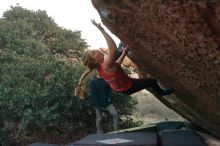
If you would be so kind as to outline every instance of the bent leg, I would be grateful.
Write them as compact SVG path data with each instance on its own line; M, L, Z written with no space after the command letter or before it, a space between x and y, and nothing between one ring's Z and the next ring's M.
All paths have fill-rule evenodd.
M148 79L133 79L133 84L132 86L128 91L124 92L124 93L129 95L144 89L148 90L146 89L150 87L154 90L152 91L156 92L158 94L164 96L162 95L167 95L172 93L172 90L165 90L161 89L161 88L158 84L156 79L150 78L146 78Z

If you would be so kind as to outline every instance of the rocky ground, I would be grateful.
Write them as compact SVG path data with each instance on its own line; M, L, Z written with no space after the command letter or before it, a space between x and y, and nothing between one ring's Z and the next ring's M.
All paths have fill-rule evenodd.
M168 121L166 120L173 121L186 121L186 120L172 110L167 107L156 98L149 92L145 91L142 91L131 95L138 100L138 103L136 107L136 111L134 117L138 119L136 120L140 120L143 121L143 124L146 125L157 122L164 121Z

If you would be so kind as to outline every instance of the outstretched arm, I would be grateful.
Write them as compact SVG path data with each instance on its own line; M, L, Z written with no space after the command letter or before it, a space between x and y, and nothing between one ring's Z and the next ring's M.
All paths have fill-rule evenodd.
M106 59L105 62L107 66L113 65L112 64L116 61L114 60L115 52L115 51L117 47L114 41L110 36L104 29L101 25L99 22L99 24L95 22L94 18L93 20L91 20L94 26L96 26L100 31L103 35L107 43L109 51L109 54L108 54Z

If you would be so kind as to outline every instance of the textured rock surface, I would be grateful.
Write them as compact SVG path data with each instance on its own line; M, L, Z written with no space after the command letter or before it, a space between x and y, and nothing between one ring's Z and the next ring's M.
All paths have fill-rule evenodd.
M139 67L142 72L148 73L156 78L165 85L174 87L176 91L176 96L164 98L158 97L165 104L192 122L201 126L216 136L220 137L220 50L220 0L199 0L195 1L187 0L92 0L93 5L99 13L104 25L108 27L111 32L132 48L130 57Z

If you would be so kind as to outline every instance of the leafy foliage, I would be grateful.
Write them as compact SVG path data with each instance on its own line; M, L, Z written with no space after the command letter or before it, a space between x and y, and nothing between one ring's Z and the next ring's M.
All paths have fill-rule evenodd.
M81 32L77 31L73 32L60 27L54 23L53 19L47 16L46 12L40 10L36 12L24 9L19 6L16 6L5 12L3 16L0 20L0 75L0 135L1 137L0 142L6 145L7 141L5 140L6 134L10 142L21 143L25 141L31 141L30 135L37 131L45 135L49 131L54 131L58 133L62 133L94 127L95 119L94 113L91 108L88 111L79 100L79 98L73 95L73 85L77 83L80 76L85 69L78 60L82 57L83 49L87 47L87 43L81 38ZM131 98L127 98L120 96L117 101L120 111L125 115L130 114L135 103ZM88 123L88 121L93 121L93 123ZM126 104L126 108L122 105Z

